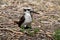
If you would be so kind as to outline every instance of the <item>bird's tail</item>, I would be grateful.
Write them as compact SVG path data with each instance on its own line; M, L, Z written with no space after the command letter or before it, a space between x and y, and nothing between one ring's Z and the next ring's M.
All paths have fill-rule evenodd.
M14 21L14 24L19 24L19 22L18 21Z
M20 21L14 21L14 24L18 24L18 27L22 26L20 25L22 24L18 22Z

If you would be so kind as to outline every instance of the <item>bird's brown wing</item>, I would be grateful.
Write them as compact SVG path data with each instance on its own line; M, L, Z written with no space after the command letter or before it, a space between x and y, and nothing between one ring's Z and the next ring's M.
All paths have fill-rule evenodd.
M25 18L26 17L22 16L19 21L18 26L20 27L25 20Z

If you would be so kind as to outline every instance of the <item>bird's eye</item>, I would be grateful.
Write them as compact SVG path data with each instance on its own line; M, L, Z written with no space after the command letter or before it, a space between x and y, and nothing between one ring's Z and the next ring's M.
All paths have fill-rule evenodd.
M23 10L26 11L26 9Z

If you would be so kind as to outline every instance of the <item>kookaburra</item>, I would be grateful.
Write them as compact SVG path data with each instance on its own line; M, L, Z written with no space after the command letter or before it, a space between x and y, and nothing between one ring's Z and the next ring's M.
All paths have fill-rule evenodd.
M23 26L23 27L27 29L27 27L28 29L30 25L31 26L32 18L32 13L40 14L36 12L31 8L29 7L25 7L24 9L23 7L24 14L20 19L18 22L16 20L15 23L17 23L19 27L21 27L22 24ZM31 27L30 27L30 28L31 28Z

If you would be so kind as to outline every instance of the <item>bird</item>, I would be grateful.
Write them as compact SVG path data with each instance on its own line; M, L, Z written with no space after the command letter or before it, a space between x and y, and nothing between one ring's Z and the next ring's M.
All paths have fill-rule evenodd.
M23 25L25 29L31 28L32 18L33 20L32 15L33 13L40 14L36 12L30 7L25 7L23 8L24 14L23 15L18 22L16 20L15 23L18 24L19 28L20 27ZM30 26L30 27L29 28L29 26Z

